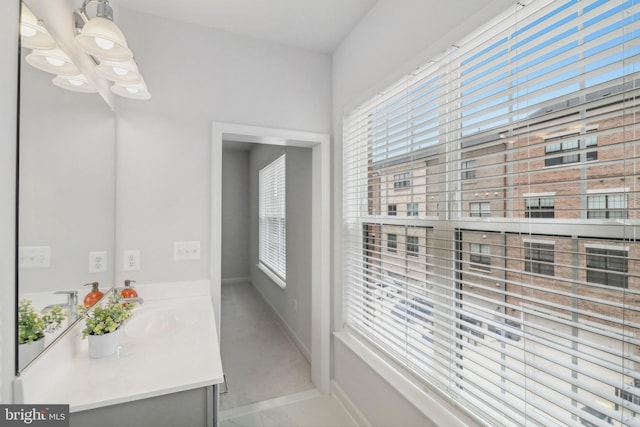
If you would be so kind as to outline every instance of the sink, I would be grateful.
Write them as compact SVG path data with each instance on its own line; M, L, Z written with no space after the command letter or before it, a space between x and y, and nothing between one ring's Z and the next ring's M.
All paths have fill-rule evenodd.
M124 334L130 338L141 339L175 335L195 325L204 320L204 314L200 311L194 311L189 305L183 304L175 305L164 305L160 307L151 307L147 308L143 306L136 307L131 318L124 326Z

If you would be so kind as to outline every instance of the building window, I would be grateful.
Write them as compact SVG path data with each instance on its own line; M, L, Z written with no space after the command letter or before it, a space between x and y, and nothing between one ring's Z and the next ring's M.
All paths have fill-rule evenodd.
M395 174L394 177L394 189L400 189L407 188L411 186L411 175L410 171L405 173Z
M461 162L461 170L462 168L461 176L461 180L475 179L476 175L475 167L476 165L476 160L470 160L468 161Z
M586 136L582 139L585 143L585 148L597 147L597 136L595 135L588 135L590 136ZM593 161L598 160L598 151L596 150L594 151L590 151L586 152L586 160L589 161Z
M550 244L529 242L525 242L525 271L527 272L551 276L554 276L554 245Z
M627 279L628 263L628 251L615 249L590 248L586 248L587 256L587 282L596 283L613 287L624 288L628 287Z
M390 216L396 216L397 214L397 205L395 204L388 204L387 214Z
M587 218L592 219L628 219L627 198L627 194L621 193L616 193L614 194L607 194L587 195Z
M470 217L490 217L491 215L490 202L470 202Z
M555 201L555 197L534 197L525 199L525 214L526 218L554 218Z
M419 254L419 237L415 236L407 236L406 239L406 249L407 255L412 256L418 256Z
M557 154L580 150L579 149L579 142L576 138L575 140L560 142L547 145L545 148L545 154L549 156L545 160L545 166L554 166L580 162L580 157L579 153L569 154L560 156Z
M259 171L259 259L258 266L281 286L285 287L286 274L286 158L284 154L277 159Z
M388 234L387 237L387 248L389 252L396 252L397 250L397 234Z
M470 257L471 267L478 269L489 271L491 264L490 247L488 244L470 243Z
M407 203L407 216L418 216L419 214L419 204L417 203Z
M545 166L557 166L581 162L581 154L577 152L572 154L571 152L592 147L597 146L597 137L593 135L582 138L548 144L545 148L545 153L548 157L545 160ZM586 161L590 161L597 160L598 156L598 151L589 151L583 154Z

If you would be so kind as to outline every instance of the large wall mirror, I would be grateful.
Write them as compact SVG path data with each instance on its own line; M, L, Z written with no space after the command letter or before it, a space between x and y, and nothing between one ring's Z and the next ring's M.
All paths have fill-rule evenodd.
M104 291L114 283L115 187L115 114L98 93L80 93L62 89L51 82L56 75L39 70L27 63L26 57L33 52L23 44L21 51L19 112L18 235L18 302L30 301L34 312L40 316L49 312L51 306L61 305L67 316L59 330L53 333L46 333L42 344L47 345L75 320L74 310L66 305L75 302L68 292L76 292L78 304L90 290L82 285L96 281ZM18 371L27 365L39 350L39 344L27 352L18 352ZM26 4L36 15L38 10L46 15L46 10L39 9L41 1L25 0ZM44 17L39 17L47 27L49 23ZM48 6L57 1L48 0ZM70 21L64 24L71 27Z

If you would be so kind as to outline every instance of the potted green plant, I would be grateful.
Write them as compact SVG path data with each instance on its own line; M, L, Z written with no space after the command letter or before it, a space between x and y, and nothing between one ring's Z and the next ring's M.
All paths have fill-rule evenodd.
M89 337L89 356L92 358L106 357L116 352L119 339L119 328L123 324L130 318L134 304L130 303L123 304L118 297L111 296L108 301L101 305L97 305L89 309L80 308L85 314L85 326L82 332L83 339Z
M19 364L21 368L31 361L36 355L44 349L44 341L45 334L54 332L60 328L67 315L60 306L54 306L42 314L38 313L34 308L31 300L24 299L20 301L18 309L18 326Z

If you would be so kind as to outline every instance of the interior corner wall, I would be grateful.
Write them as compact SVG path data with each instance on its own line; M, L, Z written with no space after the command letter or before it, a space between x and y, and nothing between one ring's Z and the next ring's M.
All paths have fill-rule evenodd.
M258 291L267 301L276 312L305 354L310 358L311 344L311 229L312 148L286 147L267 145L257 145L251 150L250 167L251 256L252 282ZM286 151L286 200L287 268L286 288L281 288L256 266L258 258L258 182L259 170L280 156Z
M333 90L332 94L333 112L333 168L332 207L333 211L332 266L332 331L339 331L342 327L342 135L343 116L371 97L414 69L435 57L469 33L513 5L514 0L452 0L445 2L429 2L422 0L405 0L401 2L377 2L333 54ZM362 414L374 426L385 426L385 420L402 419L407 414L415 414L416 408L408 400L401 398L398 391L373 370L348 347L334 341L332 348L332 370L333 380L358 407ZM424 25L423 16L438 16L433 25ZM423 416L422 425L431 425L432 421ZM418 408L424 413L428 413L429 408ZM373 388L366 384L377 384Z
M249 151L223 150L222 155L222 244L221 271L222 279L228 279L245 278L251 276L250 261L250 221L249 200L250 188Z
M2 297L0 301L0 403L6 404L12 402L12 383L15 372L15 266L16 259L15 242L16 160L16 141L18 82L18 43L19 1L0 1L0 53L3 59L0 63L0 79L3 83L0 87L0 293Z

